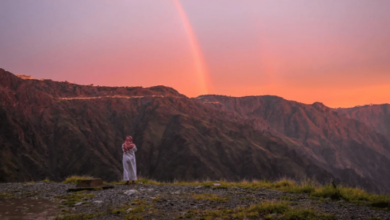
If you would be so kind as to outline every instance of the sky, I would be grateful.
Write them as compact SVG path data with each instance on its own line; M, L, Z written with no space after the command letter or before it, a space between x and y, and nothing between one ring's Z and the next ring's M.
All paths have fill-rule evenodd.
M390 1L386 0L293 0L126 0L17 0L0 0L0 67L15 74L30 75L34 78L106 86L139 86L148 87L158 85L170 86L191 98L205 94L216 94L232 96L273 95L309 104L319 101L330 107L350 107L358 105L390 103L390 12Z

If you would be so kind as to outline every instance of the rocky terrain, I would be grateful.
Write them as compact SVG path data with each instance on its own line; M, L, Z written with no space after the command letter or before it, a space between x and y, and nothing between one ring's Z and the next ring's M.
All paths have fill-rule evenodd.
M139 175L162 181L184 180L188 181L209 179L214 180L226 179L232 181L258 179L267 179L271 180L287 177L299 179L310 177L321 182L333 181L378 192L390 190L390 146L389 138L363 123L349 118L319 103L308 105L270 96L236 98L221 96L203 96L196 98L189 98L170 88L159 86L147 88L137 87L114 87L86 86L48 80L22 79L0 68L0 182L39 181L48 178L58 182L71 175L91 175L109 181L119 181L122 175L122 158L121 145L125 136L129 134L133 136L138 149L137 156L137 169Z
M208 187L192 185L179 185L165 184L161 185L147 184L139 184L127 186L123 185L115 185L114 189L74 192L66 192L67 188L72 188L75 184L66 184L38 182L40 183L6 183L0 184L0 219L129 219L203 219L228 219L297 219L290 216L284 211L279 211L267 208L266 204L276 204L289 210L298 215L304 213L305 219L355 219L359 220L374 219L390 219L390 212L357 205L342 200L320 199L315 199L304 193L287 193L272 189L261 188L257 189L248 189L239 187L225 188L218 188L219 183L215 182L212 186ZM263 209L259 208L256 212L255 206L263 203Z

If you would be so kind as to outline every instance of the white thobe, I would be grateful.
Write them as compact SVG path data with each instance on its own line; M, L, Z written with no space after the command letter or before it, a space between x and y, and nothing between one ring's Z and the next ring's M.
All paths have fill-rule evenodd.
M136 160L135 153L137 150L136 146L134 146L134 148L124 153L123 146L122 144L123 156L123 180L126 181L133 181L137 180L136 165Z

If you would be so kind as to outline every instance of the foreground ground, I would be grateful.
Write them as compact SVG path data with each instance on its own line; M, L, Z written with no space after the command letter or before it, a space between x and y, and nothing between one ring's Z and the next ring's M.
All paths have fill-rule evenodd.
M370 220L390 219L390 213L385 200L381 209L367 205L351 203L342 198L336 198L334 195L316 198L309 193L292 193L287 190L277 190L268 188L231 186L224 188L224 183L214 182L206 184L154 184L140 181L138 184L129 186L116 184L113 189L73 192L67 192L67 188L73 188L75 184L52 183L48 182L28 183L8 183L0 184L0 219L14 220L18 219L355 219Z

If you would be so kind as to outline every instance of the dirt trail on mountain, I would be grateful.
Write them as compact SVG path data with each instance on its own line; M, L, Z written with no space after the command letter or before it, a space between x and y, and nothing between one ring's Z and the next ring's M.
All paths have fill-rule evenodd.
M158 95L140 96L125 96L115 95L113 96L105 96L87 97L61 97L57 99L62 100L66 100L64 101L71 100L87 100L94 99L111 98L116 98L133 99L147 98L152 97L152 98L159 97L164 97L166 96Z

